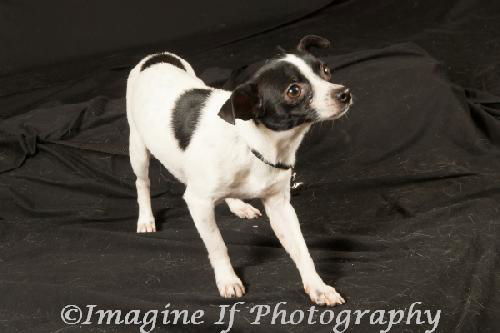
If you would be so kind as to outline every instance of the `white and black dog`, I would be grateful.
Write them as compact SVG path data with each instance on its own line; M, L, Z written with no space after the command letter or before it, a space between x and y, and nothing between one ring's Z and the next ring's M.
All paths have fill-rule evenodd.
M298 219L290 201L290 180L296 152L305 134L313 123L336 119L345 114L352 103L351 94L347 88L330 82L331 74L327 65L308 52L311 47L327 48L331 43L322 37L310 35L301 39L296 51L283 54L266 62L249 80L232 91L211 88L198 78L190 65L183 59L171 53L162 53L146 56L130 73L127 88L127 115L130 128L130 161L135 174L139 208L137 232L155 232L155 221L150 204L150 183L148 173L151 152L175 177L186 185L184 197L196 227L207 249L210 262L215 272L215 281L222 297L241 297L245 292L245 288L233 269L224 243L214 217L214 206L224 199L231 211L239 217L254 218L261 215L260 211L241 199L260 198L276 235L297 266L306 292L314 303L329 305L341 304L345 301L335 289L323 282L316 270L301 232Z

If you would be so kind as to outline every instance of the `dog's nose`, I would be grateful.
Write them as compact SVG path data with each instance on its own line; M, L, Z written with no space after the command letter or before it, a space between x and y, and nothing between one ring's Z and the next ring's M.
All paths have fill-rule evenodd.
M332 93L333 97L337 99L340 102L344 104L348 104L351 100L351 94L348 88L343 88L339 90L334 90Z

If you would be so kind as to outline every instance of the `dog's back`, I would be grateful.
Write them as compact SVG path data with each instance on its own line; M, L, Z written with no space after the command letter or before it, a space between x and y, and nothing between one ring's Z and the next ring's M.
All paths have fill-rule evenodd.
M139 62L130 73L127 84L127 116L130 127L130 154L135 156L140 155L134 150L142 150L147 149L147 154L151 153L180 181L185 182L186 173L192 173L200 164L201 155L208 153L207 149L198 140L206 144L208 139L211 143L206 146L219 150L224 141L218 139L221 132L234 132L233 126L226 123L212 111L217 109L230 97L230 92L209 87L200 79L196 75L191 66L183 59L171 53L161 53L148 56ZM190 154L190 150L199 150L198 154Z
M176 99L186 91L195 88L204 89L208 88L196 75L190 64L181 58L173 54L164 52L147 56L138 63L130 73L127 84L127 116L131 132L130 139L131 143L137 142L137 146L144 146L164 164L165 164L176 178L182 179L182 168L183 154L176 143L172 122L173 116L171 111L175 109ZM131 151L135 146L131 144Z

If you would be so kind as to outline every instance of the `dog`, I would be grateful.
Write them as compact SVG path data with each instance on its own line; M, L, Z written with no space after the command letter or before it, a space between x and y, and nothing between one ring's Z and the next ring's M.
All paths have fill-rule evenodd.
M347 87L331 83L331 73L328 66L311 53L311 48L328 48L330 41L320 36L309 35L302 38L293 53L282 52L276 57L269 60L248 80L231 91L209 87L197 76L189 63L177 55L166 52L147 56L132 69L127 82L126 104L130 135L129 147L131 165L136 176L136 185L139 209L137 232L154 232L156 227L150 200L150 183L148 174L150 154L154 155L175 177L186 185L183 197L196 227L206 247L220 295L227 298L244 296L245 288L231 265L227 249L215 221L214 206L224 200L232 213L242 218L255 218L261 216L260 210L241 200L253 198L261 199L273 231L298 268L305 291L316 304L332 306L345 303L344 298L332 287L326 284L318 274L301 232L297 216L290 202L290 179L297 149L312 124L322 121L337 119L346 113L352 104L352 95Z

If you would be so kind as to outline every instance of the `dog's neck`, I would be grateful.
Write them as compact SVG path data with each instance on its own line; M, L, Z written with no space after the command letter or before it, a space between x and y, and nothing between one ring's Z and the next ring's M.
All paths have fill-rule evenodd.
M257 124L252 121L241 121L237 120L236 124L239 133L246 142L249 148L254 150L260 154L265 160L273 164L279 163L294 166L295 162L295 154L304 136L310 128L309 124L301 125L286 131L274 131L267 128L262 124Z

